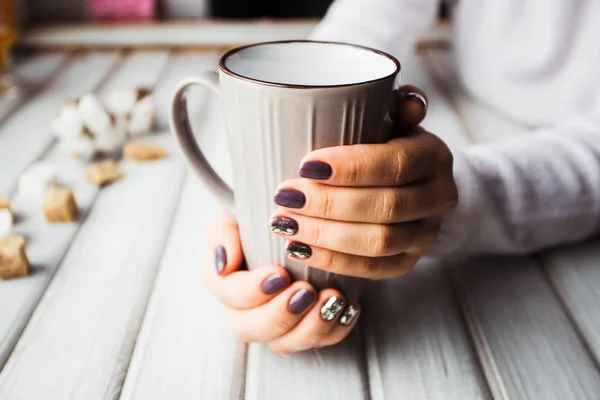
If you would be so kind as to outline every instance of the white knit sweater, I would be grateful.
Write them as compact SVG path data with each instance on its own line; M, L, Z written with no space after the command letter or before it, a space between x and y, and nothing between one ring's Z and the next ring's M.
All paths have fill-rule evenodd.
M528 253L561 244L577 241L600 232L600 0L460 0L453 13L454 44L463 85L477 99L526 123L538 127L535 133L489 145L479 145L464 151L455 151L455 176L459 190L459 206L445 221L434 255L499 253L510 254ZM438 0L337 0L312 35L314 39L352 42L382 49L402 59L412 50L415 41L434 20Z

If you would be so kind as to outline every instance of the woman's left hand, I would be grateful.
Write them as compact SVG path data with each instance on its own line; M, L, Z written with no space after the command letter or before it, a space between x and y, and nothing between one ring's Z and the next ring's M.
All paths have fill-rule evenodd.
M281 207L273 213L270 223L272 232L289 239L286 249L288 256L296 261L334 273L370 279L386 279L402 275L409 271L436 240L443 217L456 206L458 199L457 189L453 177L453 156L442 140L418 126L426 114L426 98L423 92L411 85L400 88L401 98L396 126L398 137L383 144L340 146L313 151L304 158L300 168L300 178L282 182L274 198L275 203Z

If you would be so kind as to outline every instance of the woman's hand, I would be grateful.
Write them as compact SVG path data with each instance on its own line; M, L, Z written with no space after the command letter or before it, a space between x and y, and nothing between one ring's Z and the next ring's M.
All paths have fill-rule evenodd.
M401 91L396 131L397 137L384 144L356 145L325 148L311 152L304 158L300 168L300 178L282 182L273 200L281 207L274 212L270 225L275 234L288 238L287 255L296 261L337 274L373 279L391 278L407 273L435 241L444 215L456 206L458 199L457 189L453 177L453 157L445 143L436 136L417 126L426 114L426 98L423 92L413 86L404 86Z
M210 290L224 306L228 309L233 327L240 339L246 342L267 342L272 350L280 354L290 354L299 351L333 345L344 339L354 327L360 312L359 306L354 302L346 298L337 290L327 289L318 293L309 283L300 281L291 283L288 273L281 266L267 266L248 271L242 269L243 257L237 223L225 213L213 223L209 230L209 246L214 252L214 259L208 260L204 273L205 282Z

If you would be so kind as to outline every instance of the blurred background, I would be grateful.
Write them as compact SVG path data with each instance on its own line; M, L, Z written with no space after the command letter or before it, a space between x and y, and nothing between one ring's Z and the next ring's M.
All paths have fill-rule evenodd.
M317 18L322 17L333 0L170 0L18 0L15 1L20 21L27 23L41 23L65 21L76 21L101 19L136 20L190 19L216 18L221 19L242 19L273 18L280 19ZM447 5L441 5L440 16L447 17Z

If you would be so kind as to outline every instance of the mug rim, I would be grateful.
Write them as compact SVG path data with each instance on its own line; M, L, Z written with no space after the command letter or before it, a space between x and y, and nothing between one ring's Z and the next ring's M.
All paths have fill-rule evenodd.
M339 88L357 86L382 81L401 73L401 64L398 59L386 52L366 46L344 42L309 40L280 40L278 41L272 41L249 44L233 48L225 52L219 59L219 69L224 73L234 78L253 83L268 86L284 88L307 89L316 89ZM226 60L231 56L245 49L266 45L277 44L285 44L288 43L304 43L327 44L341 45L369 51L378 55L383 56L392 61L395 66L395 70L391 73L382 77L358 82L329 85L313 85L280 83L248 77L234 72L226 66Z

